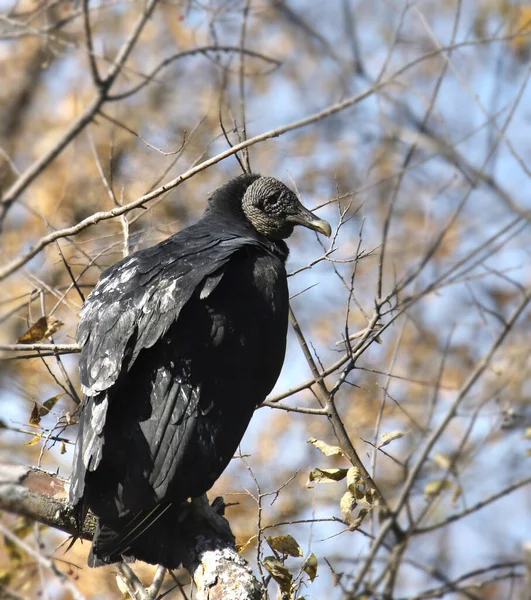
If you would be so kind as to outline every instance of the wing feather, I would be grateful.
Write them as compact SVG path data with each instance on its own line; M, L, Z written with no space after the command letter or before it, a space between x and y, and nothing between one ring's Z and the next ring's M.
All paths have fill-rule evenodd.
M233 254L245 245L257 243L255 239L226 234L207 228L205 233L198 224L154 247L135 253L106 270L84 304L78 329L78 340L81 346L80 373L84 396L72 478L71 499L75 505L82 497L86 473L95 470L101 462L104 442L104 428L120 375L130 370L143 350L156 344L177 320L183 308L197 290L203 290L205 297L209 295L222 279L225 266ZM164 390L164 380L157 380L158 389L153 392L161 402L154 402L155 406L164 407L169 412L143 422L142 426L147 428L142 437L150 442L150 451L155 458L149 483L162 494L167 480L177 467L179 454L193 433L189 424L195 421L191 418L199 403L199 391L178 376L183 375L176 369L169 378L164 370L169 388ZM154 427L155 422L158 428L155 432L147 429Z
M159 245L135 254L117 263L105 272L83 306L78 331L78 340L82 348L80 363L81 381L85 395L93 396L109 388L116 382L123 366L125 352L135 331L137 335L128 364L129 369L142 350L153 346L177 320L182 309L207 278L216 272L217 279L210 281L209 294L221 279L224 267L233 253L245 245L256 243L252 238L224 237L214 237L207 243L203 236L194 237L190 227L183 239L176 236Z

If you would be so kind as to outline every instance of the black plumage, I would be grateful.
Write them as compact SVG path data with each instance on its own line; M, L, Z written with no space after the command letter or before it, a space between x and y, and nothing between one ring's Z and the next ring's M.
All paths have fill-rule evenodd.
M77 338L81 346L80 372L84 395L69 495L81 521L89 508L99 519L88 565L95 566L131 557L175 568L180 561L177 547L183 502L206 492L223 472L237 448L256 407L261 404L277 380L284 360L288 315L288 293L285 263L289 251L284 241L297 223L330 235L330 226L303 207L293 192L276 179L244 174L214 192L200 221L151 248L134 253L106 270L82 308Z

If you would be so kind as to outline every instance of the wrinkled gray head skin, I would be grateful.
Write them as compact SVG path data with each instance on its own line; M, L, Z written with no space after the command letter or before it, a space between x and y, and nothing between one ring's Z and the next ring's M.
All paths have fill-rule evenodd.
M294 193L281 182L271 177L259 177L247 188L242 201L242 207L244 214L258 232L273 240L288 238L292 233L295 225L301 225L319 232L327 236L331 236L331 226L327 221L320 219L302 205Z

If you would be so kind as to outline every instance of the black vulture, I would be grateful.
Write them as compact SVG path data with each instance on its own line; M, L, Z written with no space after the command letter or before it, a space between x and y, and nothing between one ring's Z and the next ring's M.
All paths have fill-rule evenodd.
M284 241L298 224L330 236L330 225L306 209L291 190L274 178L249 173L236 178L214 192L200 221L152 247L134 253L108 268L84 303L78 329L78 341L81 346L80 369L83 397L69 496L81 523L89 508L97 517L98 523L89 558L90 567L134 558L176 569L180 561L174 550L183 503L208 491L232 459L254 412L275 385L284 360L288 318L288 291L285 264L289 251Z

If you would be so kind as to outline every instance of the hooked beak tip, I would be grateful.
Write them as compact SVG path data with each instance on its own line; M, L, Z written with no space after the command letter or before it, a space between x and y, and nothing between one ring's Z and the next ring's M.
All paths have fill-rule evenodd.
M319 218L313 213L307 209L301 204L299 203L298 209L294 214L287 216L288 220L295 225L300 225L318 232L328 237L330 237L332 233L331 225L325 220Z
M326 236L326 237L330 237L332 233L332 229L330 224L326 220L318 219L314 219L307 224L308 227Z

